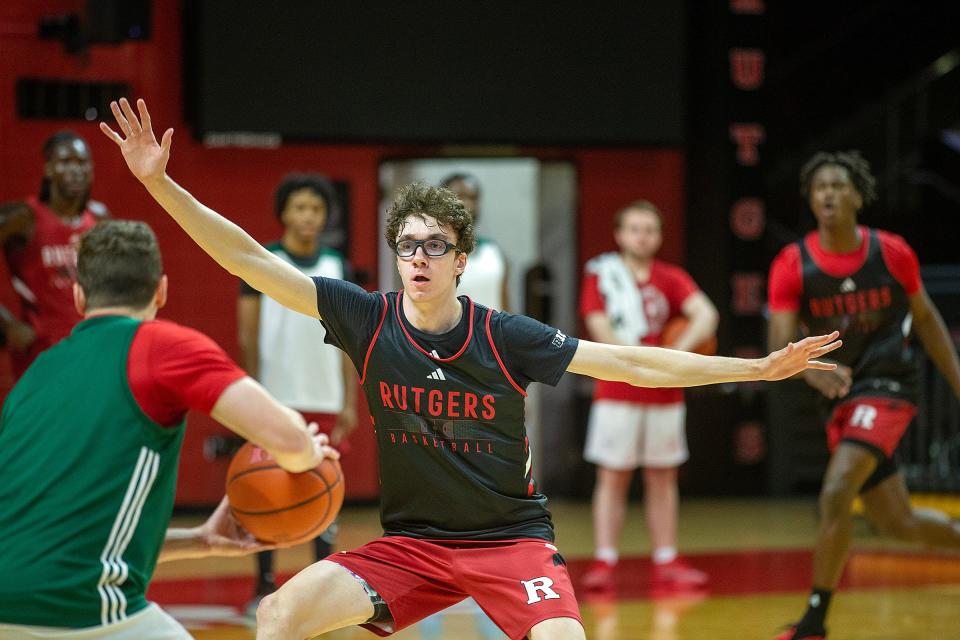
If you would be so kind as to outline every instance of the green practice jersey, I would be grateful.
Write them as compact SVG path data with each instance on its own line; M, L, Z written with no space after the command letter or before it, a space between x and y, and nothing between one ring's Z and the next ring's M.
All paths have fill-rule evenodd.
M0 433L0 623L78 628L116 623L146 607L145 592L153 572L172 511L183 425L165 428L145 416L129 388L127 371L128 351L141 322L124 316L100 316L83 321L67 338L39 356L4 403Z

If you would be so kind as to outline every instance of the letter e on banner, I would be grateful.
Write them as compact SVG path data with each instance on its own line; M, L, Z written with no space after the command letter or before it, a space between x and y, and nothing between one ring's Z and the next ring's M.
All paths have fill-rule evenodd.
M765 140L765 130L762 125L755 123L734 123L730 125L729 131L731 139L737 147L736 155L738 163L744 166L754 166L758 163L759 157L758 145Z

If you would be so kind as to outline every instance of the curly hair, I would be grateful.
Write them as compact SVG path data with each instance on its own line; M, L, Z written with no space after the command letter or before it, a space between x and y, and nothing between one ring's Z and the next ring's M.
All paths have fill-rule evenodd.
M404 186L399 189L393 203L387 212L385 239L392 250L396 251L397 239L407 218L412 215L419 216L422 220L427 216L433 217L441 227L445 227L456 234L458 252L468 254L474 250L476 242L474 234L472 217L455 193L446 188L428 185L422 182L416 182Z
M846 169L855 188L862 198L864 206L868 206L877 200L877 180L872 174L869 161L861 155L860 150L849 150L851 151L825 152L821 151L815 154L805 163L800 172L800 188L801 196L805 199L809 197L812 180L815 173L818 169L826 165L834 165Z

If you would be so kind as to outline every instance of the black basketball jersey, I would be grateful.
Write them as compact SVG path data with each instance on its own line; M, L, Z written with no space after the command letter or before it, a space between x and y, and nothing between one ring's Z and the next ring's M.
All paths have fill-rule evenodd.
M440 539L498 540L531 537L553 541L553 528L545 497L536 488L524 420L525 386L533 379L555 385L576 349L576 340L531 319L491 310L461 297L463 316L455 331L458 338L443 343L445 352L439 353L430 344L432 337L417 331L402 315L402 293L368 294L345 283L325 282L320 315L327 306L328 341L344 349L356 364L374 424L380 460L381 520L385 534ZM530 363L543 363L533 375L512 373L506 361L516 353L502 343L512 336L514 343L535 343L526 357ZM344 317L356 314L366 317L373 333L359 332ZM359 300L366 311L343 311ZM376 309L376 319L368 317L370 309Z
M908 341L910 317L908 296L903 287L891 273L884 260L880 241L875 230L869 229L867 256L859 270L845 277L835 277L823 271L816 263L803 242L799 242L802 276L802 297L799 312L799 320L808 335L820 335L839 330L844 345L828 357L852 368L853 382L850 395L877 395L912 398L916 390L918 370L914 353Z

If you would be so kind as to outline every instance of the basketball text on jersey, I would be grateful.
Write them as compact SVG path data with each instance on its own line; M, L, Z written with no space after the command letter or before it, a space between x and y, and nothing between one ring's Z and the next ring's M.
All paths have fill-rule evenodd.
M493 453L493 442L485 432L480 420L493 421L496 416L495 397L489 394L481 395L466 391L427 389L399 384L390 384L380 381L380 396L384 409L396 414L395 428L389 429L390 442L395 445L414 444L461 453Z
M838 315L853 315L881 310L890 306L892 301L891 290L889 286L881 286L858 291L853 291L809 299L809 311L815 317L832 317Z
M403 384L391 384L381 381L379 387L383 408L392 411L411 411L417 414L427 414L432 417L481 419L491 421L496 417L495 397L489 394L479 395L471 392L463 391L441 391L437 389L428 390L420 387L409 387Z
M71 244L65 245L46 245L41 248L41 256L44 267L64 267L75 268L77 263L77 251L75 246L71 241Z

